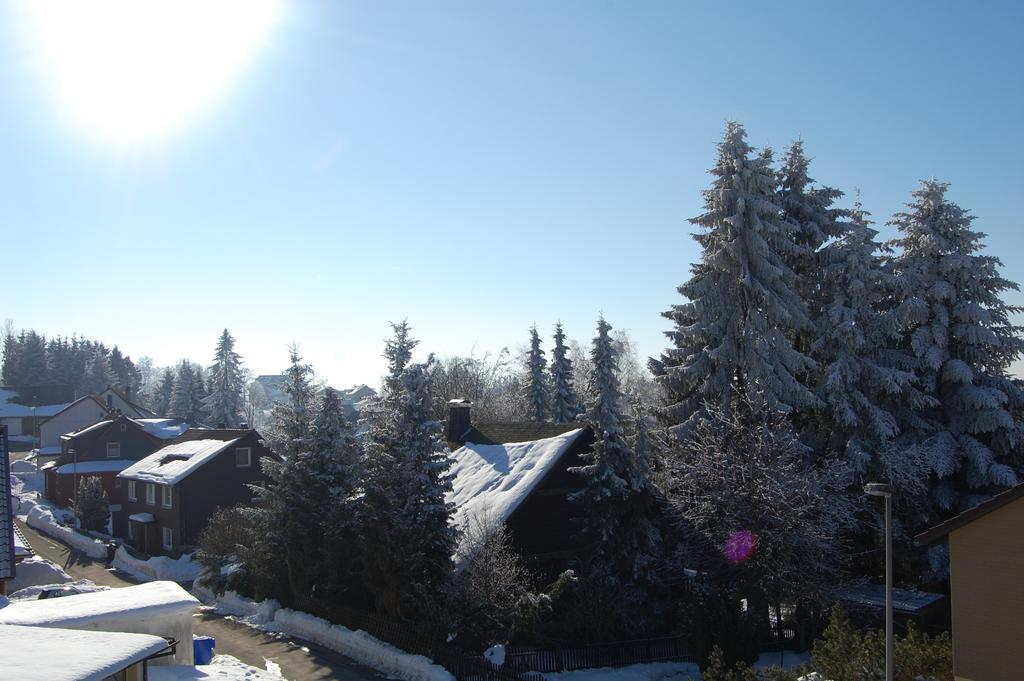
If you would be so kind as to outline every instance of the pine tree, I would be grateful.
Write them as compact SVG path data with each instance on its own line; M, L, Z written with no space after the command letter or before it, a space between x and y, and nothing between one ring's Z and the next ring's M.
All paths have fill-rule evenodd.
M5 321L4 331L3 354L3 365L0 371L0 382L4 386L14 386L14 381L16 374L17 356L17 352L20 348L16 339L11 321L9 319Z
M1010 366L1024 350L1021 328L1010 323L1010 315L1021 310L1004 302L1001 293L1019 288L999 274L1000 259L980 253L984 234L971 230L974 216L945 197L948 184L932 180L922 182L907 210L896 214L890 223L902 233L892 244L900 251L891 264L898 278L902 302L897 310L904 328L907 347L917 360L917 372L924 390L941 405L930 413L931 428L923 444L937 481L931 493L939 509L963 508L976 502L980 497L1017 483L1020 467L1021 424L1015 417L1024 405L1024 392L1009 374Z
M49 375L46 357L46 338L32 329L27 332L22 332L19 339L19 348L16 354L17 360L13 381L13 385L19 388L44 385L48 383Z
M609 332L612 327L601 317L598 324L591 355L595 369L596 401L587 415L597 438L590 452L581 455L585 465L568 469L583 478L583 488L569 497L584 508L583 516L582 541L588 548L585 569L595 579L601 580L612 586L653 580L653 561L659 540L659 532L652 521L655 507L655 493L651 480L650 461L638 455L627 443L623 428L623 398L620 389L616 357Z
M551 374L551 410L552 420L556 423L569 423L575 421L581 412L579 400L574 388L572 363L568 356L568 349L565 343L565 335L560 322L555 325L554 346L552 353Z
M208 420L208 415L206 407L206 402L208 395L207 383L202 365L197 364L193 364L192 368L194 379L191 385L192 389L190 397L190 411L195 415L193 424L205 424Z
M111 370L106 350L101 346L96 346L90 356L86 368L85 387L88 394L98 394L113 386L117 386L117 378Z
M98 531L106 531L110 514L108 497L102 485L101 477L96 476L87 476L80 479L77 497L77 505L74 509L83 529Z
M359 509L362 553L361 578L373 596L377 610L392 617L412 614L425 600L436 597L449 575L457 537L449 523L452 507L444 498L451 489L448 449L440 438L441 424L432 417L429 366L422 364L405 364L386 390L371 423L367 437L362 482L363 493ZM411 347L406 328L396 327L396 343L389 343L386 355L396 371L401 362L392 362L395 347Z
M546 384L544 351L540 348L540 340L536 326L530 328L531 337L530 344L530 349L526 357L527 379L526 398L530 420L535 421L544 421L548 416L548 389Z
M271 411L267 428L267 436L272 448L287 460L309 450L315 394L313 383L313 369L309 364L303 363L297 346L293 344L289 349L289 366L286 371L287 380L284 385L283 390L287 398L285 402L275 403Z
M163 417L172 413L171 406L173 397L175 378L174 372L169 366L163 370L160 381L155 390L152 399L153 410L158 416Z
M677 289L689 302L676 305L663 315L675 323L675 329L667 333L673 345L650 367L666 393L667 404L658 414L674 435L681 438L706 413L705 404L720 405L727 409L744 394L761 401L766 409L784 412L815 407L817 400L802 379L816 366L812 360L793 346L792 338L813 328L804 304L795 291L795 275L786 264L807 250L795 242L796 227L781 218L775 195L775 177L767 154L751 158L753 150L745 141L745 130L738 123L729 123L719 149L719 160L711 172L716 178L711 189L704 191L706 213L690 221L704 228L695 238L703 248L701 262L693 267L693 277Z
M180 360L175 374L174 385L169 406L169 411L171 416L182 419L188 423L195 425L200 423L200 414L195 412L194 396L196 392L195 384L197 380L192 364L187 360Z
M217 343L213 364L209 367L210 385L210 393L203 402L211 424L224 424L229 428L234 428L239 424L242 412L244 381L241 364L241 356L234 351L234 340L226 327Z
M876 234L858 200L840 237L821 251L819 336L810 350L822 368L816 389L821 405L817 426L824 451L840 453L863 484L866 479L885 480L896 486L902 496L918 494L927 476L916 450L906 438L896 439L904 429L913 429L914 414L930 408L933 402L916 387L913 358L900 349L896 317L891 308L895 285L893 274L882 266Z
M384 382L384 392L397 392L401 390L401 376L405 368L411 360L413 349L418 345L418 341L410 336L411 328L406 319L401 322L390 324L394 333L394 337L385 341L385 348L384 355L388 364L388 374Z

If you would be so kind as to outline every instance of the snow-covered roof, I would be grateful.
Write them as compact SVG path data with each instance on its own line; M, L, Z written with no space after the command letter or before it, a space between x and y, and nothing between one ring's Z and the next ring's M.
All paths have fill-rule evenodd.
M230 440L202 439L186 441L173 444L164 447L134 464L120 473L118 477L175 486L196 470L236 443L240 438Z
M146 620L158 617L189 615L199 606L199 601L174 582L166 581L156 581L138 585L60 598L13 603L0 610L0 624L27 625L31 626L76 628L100 625L105 621L126 617L138 620Z
M77 431L65 434L60 437L65 438L71 438L80 436L98 430L107 426L112 423L113 419L105 419L87 426Z
M155 522L155 518L152 513L145 512L140 513L136 513L129 516L129 520L138 522L143 523L148 523Z
M135 460L114 459L104 460L96 460L82 461L64 464L56 468L56 473L62 475L69 475L76 474L80 475L100 473L120 472L135 463Z
M21 626L0 625L0 650L3 650L2 665L4 677L12 679L65 679L69 681L100 681L167 648L167 643L162 637L145 634L103 632ZM69 600L73 597L53 600Z
M0 387L0 418L22 418L35 416L40 418L53 416L67 407L70 403L47 405L42 405L34 407L24 405L11 401L19 397L18 392Z
M848 602L871 607L883 608L885 604L885 589L883 585L862 583L843 588L836 594L840 599ZM894 588L893 593L893 610L909 613L916 613L929 606L944 599L945 595L928 592Z
M583 430L576 429L554 437L525 442L487 445L468 443L451 453L452 490L446 499L455 504L454 522L461 527L473 516L486 517L496 522L504 522L566 452Z
M180 419L174 418L143 418L141 419L132 419L137 423L149 434L161 439L172 439L182 434L188 430L189 425Z

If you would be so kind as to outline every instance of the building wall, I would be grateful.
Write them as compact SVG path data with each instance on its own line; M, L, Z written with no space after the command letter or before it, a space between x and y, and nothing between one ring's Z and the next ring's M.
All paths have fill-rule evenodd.
M108 413L102 406L92 399L83 399L40 424L40 447L57 447L61 445L60 436L80 430L108 418Z
M952 532L949 537L955 679L965 681L1020 681L1024 668L1024 498L1020 498Z
M129 480L122 479L121 495L123 500L121 514L124 519L124 524L115 530L120 529L123 534L115 534L131 544L136 548L150 555L174 554L174 550L169 551L162 549L162 528L167 527L172 529L175 545L180 544L181 523L180 518L181 497L179 488L172 488L172 508L166 508L162 503L162 485L140 481L135 481L137 499L133 501L128 498ZM127 535L127 519L135 513L151 513L154 517L155 523L143 525L135 524L136 528L144 526L149 533L147 543L143 544L139 535L130 540ZM148 485L154 485L154 502L151 506L146 501L146 489Z

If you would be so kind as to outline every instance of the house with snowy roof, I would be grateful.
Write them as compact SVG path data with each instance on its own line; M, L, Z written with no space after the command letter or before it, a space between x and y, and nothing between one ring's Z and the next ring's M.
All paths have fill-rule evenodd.
M264 459L280 460L279 456L266 446L261 435L255 429L213 429L193 428L121 471L117 476L121 480L123 495L122 511L127 519L126 531L121 537L137 550L150 555L180 555L193 547L210 517L216 510L250 502L253 495L249 485L264 481L263 464Z
M514 547L523 557L541 569L559 570L574 554L576 527L573 519L579 516L579 508L568 497L582 487L582 480L568 469L582 464L581 454L589 451L595 441L593 430L585 423L558 424L530 422L524 423L472 423L469 401L453 400L449 405L446 438L452 451L452 488L447 499L455 505L454 523L464 529L474 523L504 523L509 532Z
M148 419L158 417L155 413L133 402L124 394L114 388L110 388L96 395L91 394L80 398L58 410L39 425L39 447L36 454L36 460L39 465L56 459L61 453L61 436L70 433L77 432L89 426L121 414L134 418Z
M61 452L58 458L41 466L45 476L45 497L61 505L68 506L72 504L76 487L83 476L99 477L110 501L113 534L119 537L127 532L127 521L121 509L124 500L123 486L117 474L187 431L188 425L179 419L134 418L121 414L92 424L78 431L61 436Z
M17 389L9 387L0 387L0 425L7 425L11 445L23 445L23 449L27 450L37 445L41 422L66 408L72 400L70 386L41 386Z

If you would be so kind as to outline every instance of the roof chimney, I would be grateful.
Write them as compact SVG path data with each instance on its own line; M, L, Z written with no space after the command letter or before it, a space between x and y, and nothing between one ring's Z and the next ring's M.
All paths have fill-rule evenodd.
M110 394L106 395L106 405L108 409L112 409L112 396L113 395Z
M448 419L446 431L446 439L450 442L461 443L471 427L471 401L463 399L455 399L448 402Z

